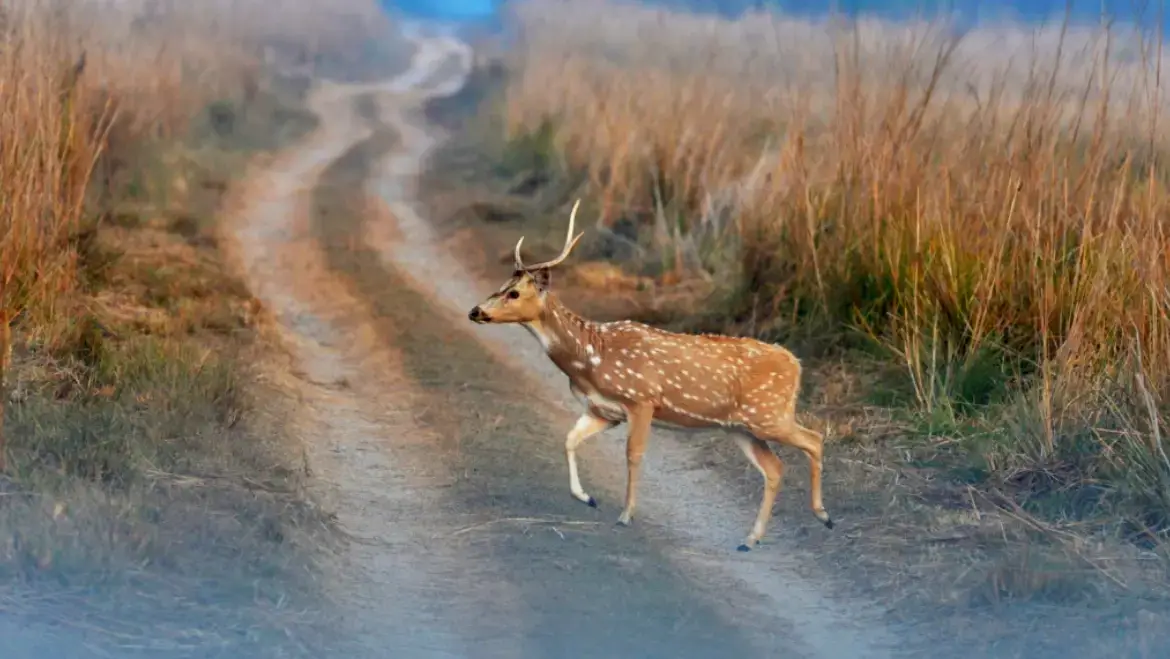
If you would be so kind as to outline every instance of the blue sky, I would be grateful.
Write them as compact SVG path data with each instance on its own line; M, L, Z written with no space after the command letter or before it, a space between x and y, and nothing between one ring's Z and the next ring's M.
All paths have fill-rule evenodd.
M763 5L778 8L785 13L807 16L823 16L834 3L839 12L853 15L866 14L894 18L909 17L920 11L928 15L938 13L956 14L964 24L969 24L1011 20L1033 23L1062 20L1066 7L1069 3L1075 21L1085 23L1098 23L1103 7L1105 12L1120 21L1135 22L1143 18L1143 6L1145 22L1157 23L1159 6L1165 4L1164 0L1073 0L1067 4L1065 0L836 0L832 2L828 0L650 0L656 4L685 6L706 11L739 12L754 6ZM1163 30L1170 25L1170 16L1162 19Z
M786 13L804 16L821 16L834 4L841 13L876 15L889 18L912 17L918 10L930 15L939 11L955 15L966 25L1007 20L1035 23L1061 20L1066 6L1066 0L832 0L696 0L649 0L649 4L655 4L732 14L760 5L775 7ZM444 20L473 20L490 17L501 3L497 0L380 0L383 5L423 17ZM1144 23L1158 22L1158 11L1166 0L1071 0L1072 12L1076 22L1097 23L1103 9L1117 20L1132 23L1143 19L1141 7L1145 6ZM1161 20L1163 31L1170 29L1170 15ZM590 0L576 0L586 4Z
M497 9L502 3L497 0L379 0L380 4L384 7L427 19L456 21L485 19L494 15Z

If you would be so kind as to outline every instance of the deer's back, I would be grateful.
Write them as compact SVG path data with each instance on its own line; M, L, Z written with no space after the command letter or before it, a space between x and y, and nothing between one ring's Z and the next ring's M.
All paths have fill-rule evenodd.
M686 420L723 425L741 425L751 414L747 410L769 409L769 416L793 413L800 380L800 362L786 349L750 338L674 333L636 323L618 323L608 328L608 362L621 371L622 377L657 402L668 422L694 426Z

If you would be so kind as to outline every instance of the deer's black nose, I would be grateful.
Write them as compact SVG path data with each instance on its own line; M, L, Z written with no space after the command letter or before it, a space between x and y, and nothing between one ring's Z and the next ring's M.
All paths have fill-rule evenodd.
M481 322L487 319L482 310L478 305L469 312L468 317L470 321L477 322Z

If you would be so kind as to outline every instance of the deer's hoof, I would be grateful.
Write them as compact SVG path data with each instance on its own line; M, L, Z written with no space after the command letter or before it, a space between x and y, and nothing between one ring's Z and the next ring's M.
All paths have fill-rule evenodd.
M572 495L574 499L589 506L593 508L597 508L598 506L596 499L590 495L583 493L579 494L574 492Z
M817 519L823 523L826 528L830 529L834 529L834 523L828 513L823 509L814 509L814 513Z
M752 547L745 543L741 543L737 548L737 552L748 552L752 551Z
M631 523L631 517L627 514L623 514L616 520L615 525L617 526L628 527Z

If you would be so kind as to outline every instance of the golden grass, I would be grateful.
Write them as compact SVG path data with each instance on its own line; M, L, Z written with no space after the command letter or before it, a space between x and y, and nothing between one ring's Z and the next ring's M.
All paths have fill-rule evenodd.
M183 138L191 120L213 100L255 96L259 64L290 44L299 47L298 60L324 53L340 57L353 56L388 27L373 1L353 0L316 7L303 2L252 2L237 0L193 4L176 2L64 2L56 0L28 0L5 4L0 11L0 200L0 327L0 382L9 351L8 324L20 316L37 323L57 312L57 302L77 284L75 239L84 221L103 211L111 196L125 193L126 177L134 175L135 158L154 143Z
M1170 182L1164 162L1170 143L1163 111L1170 101L1162 76L1168 59L1159 41L1137 32L1053 26L1033 31L1013 26L976 30L956 42L938 25L812 23L757 15L732 21L612 4L601 9L550 0L532 0L516 8L526 38L503 95L503 125L509 149L527 151L526 164L581 173L604 223L630 217L649 227L663 266L715 279L723 293L712 314L751 320L758 333L779 338L819 332L853 346L861 336L897 359L905 388L933 436L975 426L982 440L962 445L997 482L1053 491L1091 487L1106 493L1092 499L1141 531L1170 525L1170 474L1162 399L1170 390Z
M373 0L322 3L233 0L194 2L26 0L0 6L0 494L0 613L61 621L65 626L95 631L107 641L160 651L233 644L251 656L279 655L314 636L322 618L310 578L325 519L303 501L301 452L284 434L282 401L254 377L254 363L273 357L258 333L258 304L232 275L216 246L215 215L231 176L256 149L273 147L311 121L297 97L301 90L274 72L310 73L322 61L347 69L370 62L370 43L390 33ZM74 597L101 587L104 596Z

